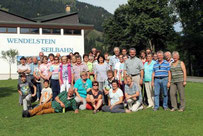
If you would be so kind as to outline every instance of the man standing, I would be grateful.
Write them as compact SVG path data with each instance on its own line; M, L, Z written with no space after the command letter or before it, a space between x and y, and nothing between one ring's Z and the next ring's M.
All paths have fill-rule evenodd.
M110 59L109 66L110 64L110 68L113 72L115 68L115 65L118 61L119 63L119 57L120 49L117 47L114 48L114 54L116 55L111 56Z
M171 52L168 51L164 53L164 55L166 59L167 62L171 65L174 61L172 57L171 56Z
M143 81L143 76L144 70L143 72L144 67L142 61L138 58L136 56L136 52L135 48L131 48L129 51L130 58L125 61L124 68L124 75L127 76L125 75L130 75L132 77L132 81L136 83L138 86L140 92L141 90L141 86L139 85L142 85Z
M170 85L171 79L170 65L167 61L163 59L164 56L163 51L157 51L158 61L154 64L152 78L152 86L156 87L155 88L154 90L155 102L154 111L157 111L159 107L159 100L160 90L164 91L163 92L163 106L164 110L168 110L168 97L167 86L169 89Z
M30 67L30 74L29 78L30 76L30 81L34 82L33 81L34 78L33 75L34 70L38 67L38 62L37 57L33 57L32 60L33 60L31 64L29 65Z

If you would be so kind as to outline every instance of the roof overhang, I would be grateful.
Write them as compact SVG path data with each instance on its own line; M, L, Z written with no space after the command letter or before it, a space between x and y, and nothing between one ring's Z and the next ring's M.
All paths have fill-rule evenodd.
M21 27L34 28L38 27L36 28L58 28L63 29L61 28L66 29L81 29L90 30L94 29L94 25L80 24L81 23L77 24L64 24L48 23L38 23L22 22L6 22L0 21L0 27Z

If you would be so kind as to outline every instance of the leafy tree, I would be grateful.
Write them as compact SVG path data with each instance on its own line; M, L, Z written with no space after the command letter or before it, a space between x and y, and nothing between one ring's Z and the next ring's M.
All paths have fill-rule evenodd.
M9 79L11 79L11 65L15 63L16 61L16 56L18 55L18 51L14 49L9 49L11 50L3 51L1 53L2 57L1 58L5 60L9 63Z
M174 22L175 18L172 14L170 7L168 5L168 0L129 0L127 4L120 6L115 12L113 17L105 21L104 25L104 36L106 44L113 46L117 46L129 48L130 47L136 47L139 51L147 46L153 50L158 49L162 49L167 46L167 41L171 41L171 36L175 33L173 27Z
M184 56L183 60L184 60L187 66L189 73L189 75L203 76L203 54L202 56L203 49L203 45L202 47L203 41L203 30L202 32L203 24L202 26L203 18L202 19L203 11L203 1L201 0L172 0L171 3L174 8L176 13L178 14L179 20L182 25L183 30L179 44L180 45L176 48L181 52L181 55Z

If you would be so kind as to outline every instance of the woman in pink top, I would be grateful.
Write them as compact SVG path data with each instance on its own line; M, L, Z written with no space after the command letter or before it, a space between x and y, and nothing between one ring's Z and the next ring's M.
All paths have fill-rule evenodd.
M64 91L68 91L68 89L69 89L71 85L73 85L72 65L71 66L70 59L71 59L69 55L67 56L63 56L61 59L61 63L59 67L59 77L60 89L61 87L60 92Z
M50 65L48 63L48 57L46 56L45 55L42 59L42 63L39 68L39 72L41 80L40 79L43 88L44 88L43 84L44 80L49 80L50 76Z

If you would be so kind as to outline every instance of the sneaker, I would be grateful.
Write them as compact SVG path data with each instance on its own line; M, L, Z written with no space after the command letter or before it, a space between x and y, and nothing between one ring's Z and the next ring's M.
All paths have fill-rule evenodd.
M36 98L38 99L34 102L38 102L39 100L39 98Z
M29 112L30 111L26 110L24 112L24 117L31 117Z
M126 108L126 113L131 113L131 111L127 109Z
M164 111L168 111L168 108L164 108Z
M25 111L23 109L22 114L23 119L25 116Z
M184 109L180 109L177 111L182 112L184 111Z
M95 110L94 109L93 114L96 114L98 112Z
M154 108L153 111L157 111L159 109Z
M173 112L177 110L178 109L173 108L169 111Z
M154 106L149 106L151 105L147 106L147 110L149 108L151 108Z

